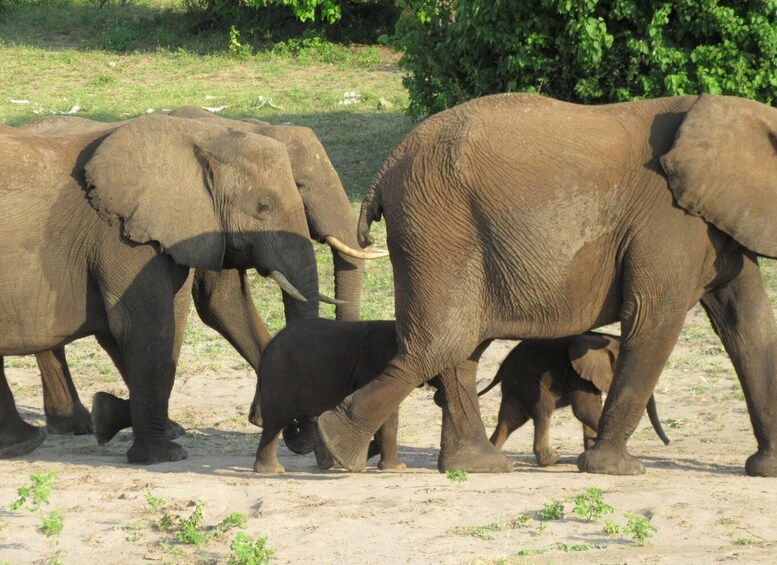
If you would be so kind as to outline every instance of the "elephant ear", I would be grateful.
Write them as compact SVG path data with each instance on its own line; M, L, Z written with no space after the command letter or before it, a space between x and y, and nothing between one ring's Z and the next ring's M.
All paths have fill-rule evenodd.
M171 256L176 263L197 268L218 270L222 268L226 242L220 219L215 209L212 192L219 169L219 161L205 148L212 144L208 139L209 127L190 120L160 116L145 116L137 119L117 129L103 141L85 167L90 202L103 218L112 222L118 220L122 221L124 236L137 243L158 242L164 252Z
M571 365L580 377L591 382L602 392L608 392L614 375L614 368L617 357L619 344L617 338L603 334L591 333L585 333L572 339L569 349L569 357Z
M752 101L734 97L701 95L689 111L676 136L673 148L660 159L671 189L678 204L691 214L698 215L728 234L742 245L762 256L777 257L777 128L777 109Z

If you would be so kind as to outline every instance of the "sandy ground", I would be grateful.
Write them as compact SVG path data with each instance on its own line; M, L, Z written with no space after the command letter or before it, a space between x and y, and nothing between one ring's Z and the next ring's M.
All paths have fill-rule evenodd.
M248 515L246 533L256 537L265 536L279 563L578 563L585 559L600 563L709 563L713 562L774 563L777 559L777 480L745 477L743 463L756 448L741 391L728 361L699 311L694 310L656 391L659 411L672 444L663 446L644 417L629 447L647 466L647 474L635 478L580 474L574 465L583 441L580 426L567 408L556 413L552 437L563 458L554 468L537 468L531 450L531 423L514 433L504 448L515 466L511 474L472 475L457 483L436 471L441 418L428 390L419 389L401 406L400 454L411 469L394 475L370 468L363 474L317 470L313 456L295 456L282 447L278 456L288 473L276 477L258 476L251 471L259 433L245 421L255 379L232 351L232 365L186 371L178 378L171 402L171 415L190 430L180 441L189 450L188 460L146 467L128 466L124 455L132 439L127 431L102 448L92 437L50 436L34 454L0 463L0 563L184 563L226 563L236 529L199 547L179 543L173 531L161 531L157 525L163 515L190 517L196 501L204 501L203 527L213 527L233 511ZM22 413L29 421L41 423L42 406L38 373L30 364L6 370ZM28 509L9 511L18 487L29 484L31 474L53 471L58 475L48 504L37 513ZM615 512L591 523L573 514L572 498L590 487L599 487ZM625 513L649 517L657 532L640 548L628 533L605 534L604 519L626 525ZM480 387L488 383L512 344L498 341L489 348L479 370ZM39 529L42 514L60 510L65 526L60 536L46 537ZM495 422L500 393L496 390L482 398L483 417L490 432ZM121 384L76 380L86 404L96 390L122 391ZM566 519L542 521L539 511L556 499L565 505ZM156 511L147 500L148 492L166 502ZM530 516L522 526L513 521L526 512Z

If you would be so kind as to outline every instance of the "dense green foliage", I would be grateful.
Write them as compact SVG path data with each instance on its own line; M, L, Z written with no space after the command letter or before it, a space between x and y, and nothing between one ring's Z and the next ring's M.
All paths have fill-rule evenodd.
M409 0L409 10L397 24L397 42L405 52L401 64L410 74L404 81L411 94L411 112L415 115L440 111L471 98L498 92L522 91L539 92L564 100L583 102L604 102L705 92L743 96L771 104L777 90L777 0L514 0Z

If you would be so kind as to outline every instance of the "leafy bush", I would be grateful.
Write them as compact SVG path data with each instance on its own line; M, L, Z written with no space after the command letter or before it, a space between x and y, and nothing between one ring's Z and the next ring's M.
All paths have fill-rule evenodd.
M777 2L773 0L675 0L502 0L407 0L407 9L397 24L395 43L405 51L400 65L410 73L404 82L411 95L411 114L435 113L467 100L490 93L518 91L539 92L560 99L579 102L612 102L632 99L705 92L736 95L771 103L775 98L777 83Z

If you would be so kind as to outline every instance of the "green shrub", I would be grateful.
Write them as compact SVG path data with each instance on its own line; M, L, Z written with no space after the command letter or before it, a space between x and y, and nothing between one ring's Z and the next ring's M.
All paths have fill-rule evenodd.
M263 537L255 539L249 535L243 532L238 532L230 545L231 552L228 558L227 565L263 565L269 562L275 552L266 546L267 538Z
M730 0L512 0L407 0L407 9L397 25L395 42L404 52L400 65L410 73L405 80L411 99L410 112L417 115L437 112L472 98L492 93L517 91L538 92L564 100L580 102L613 102L634 99L705 92L736 95L771 103L777 91L777 7L775 0L734 1Z

